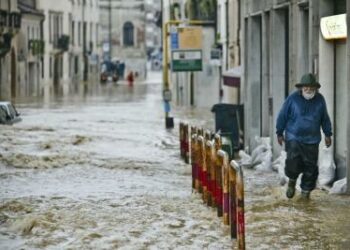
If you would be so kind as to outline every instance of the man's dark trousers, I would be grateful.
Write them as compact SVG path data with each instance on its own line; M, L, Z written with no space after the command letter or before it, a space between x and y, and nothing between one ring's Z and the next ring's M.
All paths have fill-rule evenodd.
M297 141L291 140L293 141L286 141L286 149L287 155L285 171L286 176L291 179L296 180L300 174L302 174L301 185L301 189L304 191L312 191L316 187L316 183L318 176L319 172L317 164L318 160L318 154L319 144L307 144L301 143Z

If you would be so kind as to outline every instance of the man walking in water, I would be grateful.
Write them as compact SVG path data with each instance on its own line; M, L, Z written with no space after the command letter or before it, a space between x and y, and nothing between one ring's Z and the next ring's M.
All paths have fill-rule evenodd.
M289 96L285 101L278 115L276 127L276 131L278 143L282 146L284 142L287 155L285 170L285 174L289 179L286 196L291 199L295 193L295 187L298 176L302 173L301 186L302 191L301 193L302 197L308 199L312 190L316 187L316 183L319 173L317 164L318 160L318 150L321 139L321 134L320 129L322 128L325 138L325 143L327 147L331 147L332 125L327 110L325 99L318 91L320 85L313 74L307 74L301 77L301 82L295 85L298 89Z

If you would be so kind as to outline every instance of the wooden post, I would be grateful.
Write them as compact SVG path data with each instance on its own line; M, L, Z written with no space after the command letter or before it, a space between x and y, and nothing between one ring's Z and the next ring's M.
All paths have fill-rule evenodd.
M199 193L203 193L203 166L204 160L203 156L204 152L204 138L203 136L199 136L198 139L198 152L197 156L198 166L198 172L199 178L198 176L199 182L199 187L198 189Z
M238 166L235 161L231 161L229 168L229 212L230 216L231 238L236 240L237 236L237 208L236 197L237 199L236 192L236 175L237 175L236 171L236 167Z
M244 208L244 185L243 172L241 167L237 163L238 168L236 169L237 171L237 177L236 181L237 181L236 185L237 203L237 234L238 240L237 238L238 245L238 249L240 250L244 250L245 248L245 229Z

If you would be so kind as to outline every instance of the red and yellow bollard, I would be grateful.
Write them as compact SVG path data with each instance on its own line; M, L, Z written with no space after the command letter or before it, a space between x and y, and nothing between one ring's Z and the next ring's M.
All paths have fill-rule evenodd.
M195 132L195 130L192 130L191 135L191 156L192 174L192 189L196 189L196 180L198 179L197 176L197 165L196 158L197 138L197 134L193 132Z
M199 193L203 193L204 187L203 178L204 180L203 176L204 168L203 170L204 160L204 156L203 158L204 152L204 137L202 136L198 136L197 142L198 144L197 159L198 165L198 172L199 186L198 191Z
M223 178L222 176L223 182L223 187L222 185L223 193L223 221L224 225L229 225L229 157L227 153L225 152L227 154L224 154L222 172Z
M214 139L214 150L212 158L212 170L211 168L212 173L211 178L212 176L213 188L213 207L217 207L218 205L219 188L218 183L218 169L219 160L217 156L217 152L221 149L221 138L219 134L215 134ZM219 217L219 212L218 215Z
M241 166L234 161L231 161L231 166L232 164L235 168L237 173L236 178L236 190L237 218L237 235L238 249L240 250L244 250L245 248L245 229L244 208L244 185L243 172Z
M184 157L185 163L189 163L189 156L190 158L189 152L190 154L189 149L189 128L188 124L184 124L183 132L184 140Z
M232 160L231 163L229 167L229 214L231 234L231 238L236 239L237 237L237 206L236 197L237 199L236 192L237 183L236 180L236 175L237 175L235 167L232 166Z
M212 160L214 151L214 144L212 141L208 140L205 146L206 146L205 150L206 154L206 158L207 176L207 204L208 206L212 206L213 202L213 179L212 177L213 173L212 168L213 170L213 164Z
M183 130L184 131L183 127L184 129L184 124L181 122L180 121L179 127L179 131L180 147L180 154L181 158L184 158L184 135L183 132L184 134Z
M216 196L217 207L218 217L222 217L224 213L223 210L224 210L223 203L223 187L224 183L223 178L223 168L225 164L225 161L227 161L227 154L226 152L222 150L218 150L217 153L216 172L216 177L217 197Z

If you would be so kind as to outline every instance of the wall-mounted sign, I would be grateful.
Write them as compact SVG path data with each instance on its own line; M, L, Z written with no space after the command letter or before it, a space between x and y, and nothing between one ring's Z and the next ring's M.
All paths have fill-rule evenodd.
M174 49L178 49L179 47L179 38L177 30L174 31L176 32L171 32L170 35L171 43L171 47L172 51Z
M326 17L321 18L321 22L320 24L321 28L321 32L324 38L324 39L328 40L337 39L347 39L347 35L346 14L340 14L342 15L338 15Z
M172 53L172 70L173 72L194 71L202 71L202 50L173 50Z
M210 55L210 64L213 65L217 66L221 66L222 54L222 50L220 49L215 48L211 48Z

